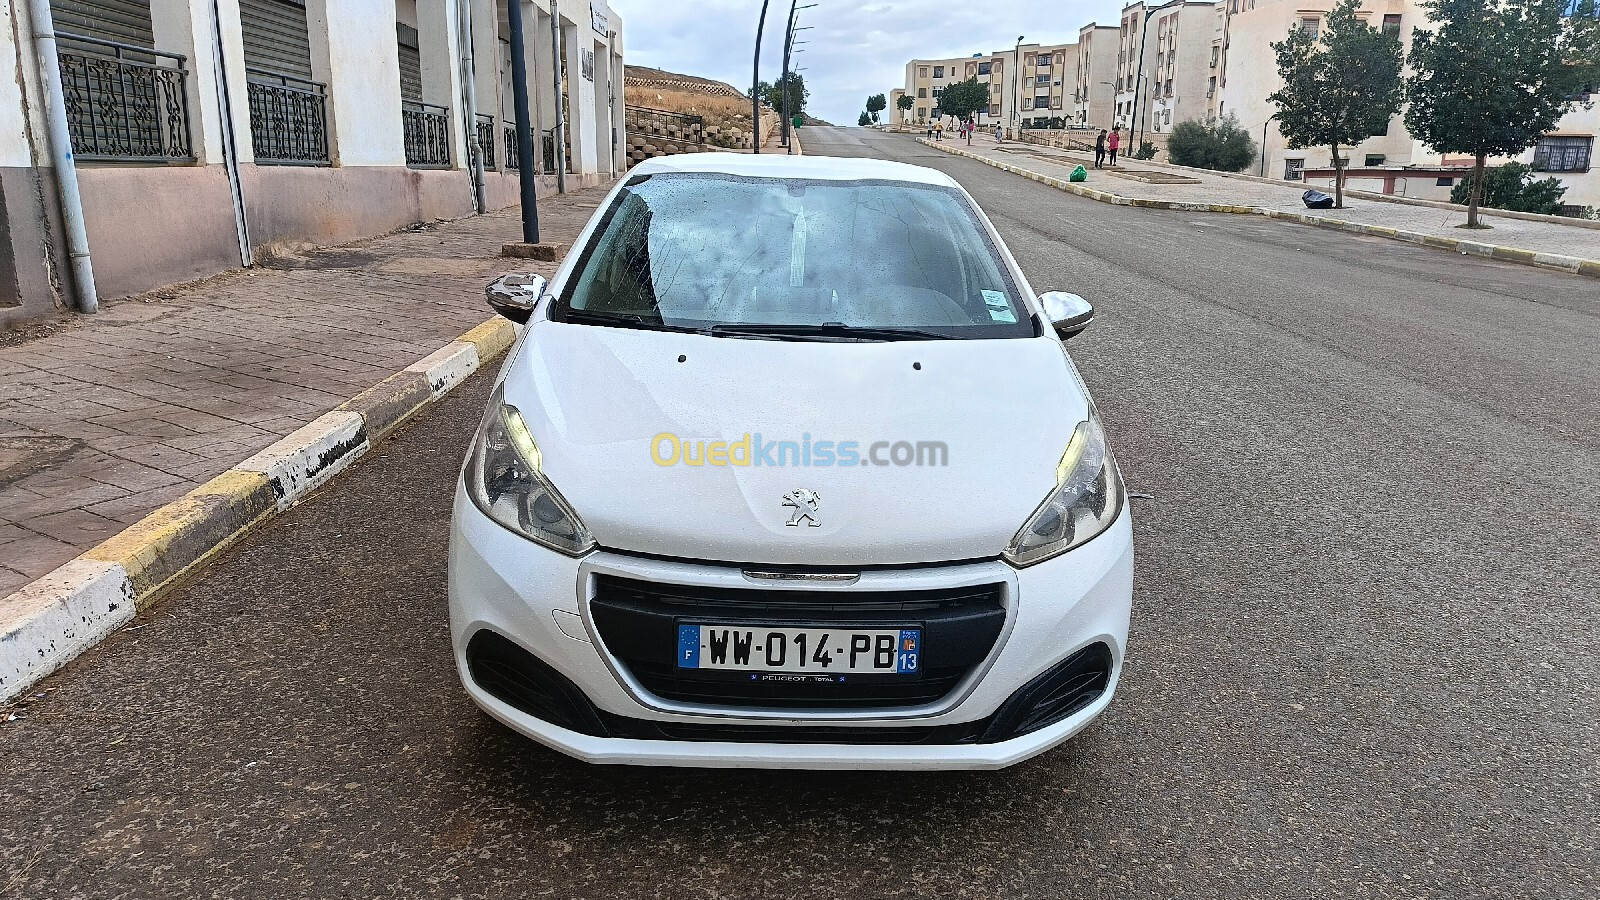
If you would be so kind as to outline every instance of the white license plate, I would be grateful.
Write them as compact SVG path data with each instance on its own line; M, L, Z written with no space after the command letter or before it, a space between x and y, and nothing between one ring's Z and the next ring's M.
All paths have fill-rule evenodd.
M679 624L678 668L804 674L918 674L920 658L920 628L894 629L807 628L710 624Z

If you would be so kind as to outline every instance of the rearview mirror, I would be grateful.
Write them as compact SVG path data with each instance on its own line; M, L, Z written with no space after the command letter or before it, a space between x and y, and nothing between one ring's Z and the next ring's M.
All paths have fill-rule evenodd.
M1039 299L1055 333L1064 341L1082 332L1093 320L1094 312L1091 304L1078 295L1065 292L1052 291L1039 295Z
M527 323L546 287L547 281L542 275L511 273L495 278L486 288L486 297L489 305L502 316L518 324Z

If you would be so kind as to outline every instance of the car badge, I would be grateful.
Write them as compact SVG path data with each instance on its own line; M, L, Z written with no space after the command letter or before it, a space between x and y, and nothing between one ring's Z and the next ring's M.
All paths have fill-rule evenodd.
M782 506L793 509L789 519L785 524L789 526L798 526L803 522L812 528L821 525L816 515L821 498L818 493L805 489L798 489L784 494Z

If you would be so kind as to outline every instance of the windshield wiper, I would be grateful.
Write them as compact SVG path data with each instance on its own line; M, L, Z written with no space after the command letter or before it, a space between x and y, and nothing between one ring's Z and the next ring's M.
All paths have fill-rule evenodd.
M938 340L951 339L948 335L912 328L864 326L854 326L839 322L827 322L818 324L723 323L709 326L701 332L712 336L726 335L746 335L784 337L814 337L853 338L867 340Z
M639 314L611 313L603 313L569 308L560 311L559 320L563 322L648 330L683 332L695 332L696 328L685 326L670 325L655 319L651 319Z

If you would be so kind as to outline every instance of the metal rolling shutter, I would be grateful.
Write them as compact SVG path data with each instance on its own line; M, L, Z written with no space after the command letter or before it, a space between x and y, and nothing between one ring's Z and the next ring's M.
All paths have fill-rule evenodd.
M247 68L311 79L312 73L306 13L303 0L239 0L245 63Z
M50 0L56 32L78 35L150 48L154 46L152 21L149 0Z
M419 35L417 29L400 23L396 23L401 90L401 98L420 102L422 98L422 86Z

